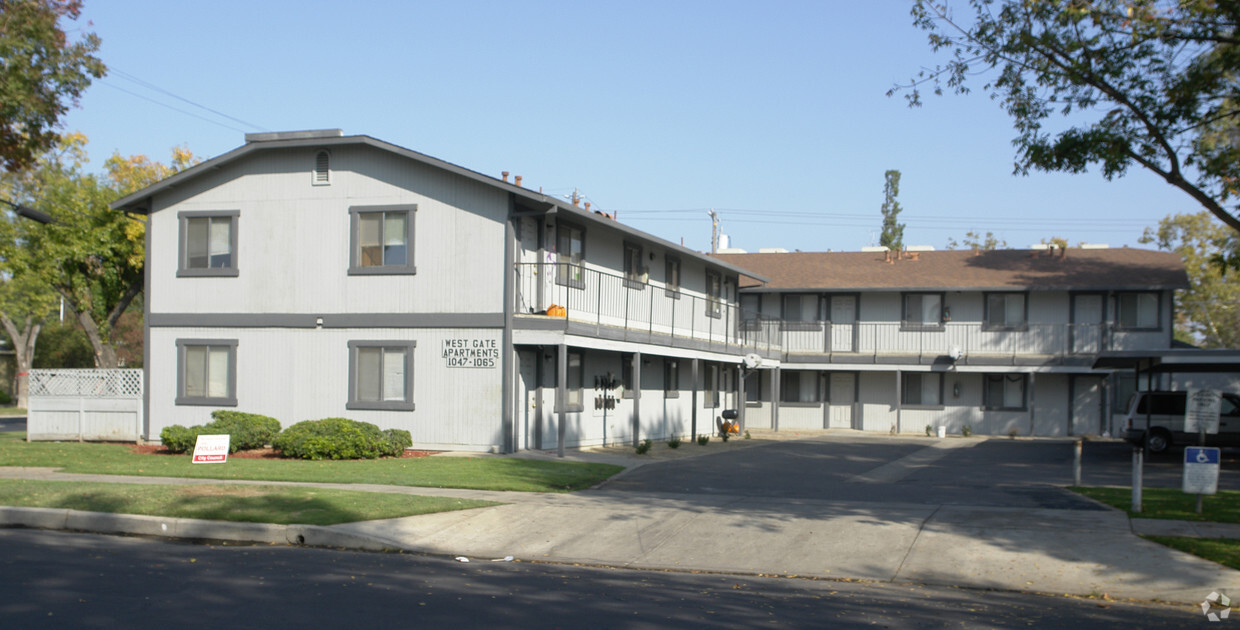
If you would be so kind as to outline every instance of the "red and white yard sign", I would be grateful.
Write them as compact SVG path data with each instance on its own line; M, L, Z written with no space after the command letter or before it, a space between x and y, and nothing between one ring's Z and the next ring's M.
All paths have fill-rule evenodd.
M229 451L230 435L198 435L191 463L226 463Z

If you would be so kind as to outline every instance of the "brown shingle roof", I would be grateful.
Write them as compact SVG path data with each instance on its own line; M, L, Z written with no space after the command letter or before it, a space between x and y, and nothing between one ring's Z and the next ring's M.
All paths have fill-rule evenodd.
M888 263L883 252L810 252L742 254L717 254L719 259L769 278L763 288L775 290L958 290L962 289L981 290L1114 290L1187 288L1188 280L1180 257L1173 253L1127 248L1103 249L1069 249L1061 255L1037 250L944 251L918 252Z

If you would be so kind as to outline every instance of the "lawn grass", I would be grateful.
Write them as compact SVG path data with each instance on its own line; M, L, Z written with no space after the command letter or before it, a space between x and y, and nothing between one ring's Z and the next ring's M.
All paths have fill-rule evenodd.
M552 462L502 457L438 457L332 461L249 459L230 458L226 464L192 464L190 455L179 456L136 454L127 445L68 442L26 442L24 432L0 432L0 466L53 467L64 472L192 478L371 484L472 489L501 491L566 492L591 487L624 469L620 466L567 462Z
M1240 523L1240 491L1221 490L1217 494L1204 496L1202 515L1195 512L1197 495L1186 494L1177 489L1145 488L1142 493L1142 513L1129 512L1131 505L1131 490L1127 488L1099 487L1069 487L1075 492L1128 512L1131 517L1143 518L1230 523Z
M1156 536L1144 536L1150 540L1171 547L1232 568L1240 570L1240 539L1199 538Z
M488 501L339 490L308 487L216 484L210 485L163 485L108 483L85 483L27 480L0 480L0 505L70 509L87 511L259 523L327 525L359 521L392 518L497 505Z

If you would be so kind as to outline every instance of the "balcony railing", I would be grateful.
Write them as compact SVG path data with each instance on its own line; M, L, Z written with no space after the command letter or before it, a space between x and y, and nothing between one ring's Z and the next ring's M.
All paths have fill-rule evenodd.
M553 263L522 263L515 265L518 287L515 308L517 314L543 314L552 304L566 308L567 331L638 342L690 346L741 354L756 352L771 359L779 357L792 362L808 360L879 361L886 357L898 361L918 356L920 362L958 354L966 362L1062 360L1071 357L1083 358L1104 350L1132 344L1106 324L1028 324L1015 329L996 329L980 322L946 322L940 325L914 327L898 322L868 322L844 324L827 322L791 322L761 318L727 301L649 283L645 278L609 273L576 265Z
M770 356L779 349L769 339L745 334L738 326L739 307L733 302L649 283L645 278L608 273L578 265L554 263L519 263L515 265L517 277L516 313L521 314L541 314L553 304L566 308L568 324L580 331L583 326L593 327L598 334L617 336L626 340L671 344L679 343L710 347L720 351L739 353L761 352Z
M996 329L980 322L945 323L937 326L910 326L897 322L874 322L843 324L824 322L790 322L745 317L740 325L745 334L772 339L786 357L831 355L845 358L912 357L930 358L955 355L976 360L1081 356L1092 355L1110 346L1110 336L1106 324L1029 324L1016 329Z

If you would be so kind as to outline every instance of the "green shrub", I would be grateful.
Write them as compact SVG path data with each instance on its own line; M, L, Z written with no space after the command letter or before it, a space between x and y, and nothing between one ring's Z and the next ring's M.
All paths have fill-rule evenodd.
M645 454L649 451L652 446L652 441L648 439L643 440L635 447L636 453L640 455Z
M214 421L204 426L204 434L230 434L230 452L263 448L274 441L280 431L280 422L274 418L262 415L230 410L215 410L210 414Z
M668 447L674 449L678 448L681 444L681 439L678 437L672 437L668 442Z
M198 435L205 432L202 426L187 427L180 425L171 425L162 429L160 433L161 442L164 448L174 453L185 453L194 448Z
M413 443L409 431L391 429L383 432L374 424L342 418L327 418L322 420L310 420L297 423L287 428L272 443L284 456L303 459L372 459L384 456L396 456Z
M962 426L961 432L963 437L969 437L972 433L972 429L970 425L967 424Z
M699 435L697 438L697 442L700 446L704 446L708 444L710 440L710 437L706 435Z

